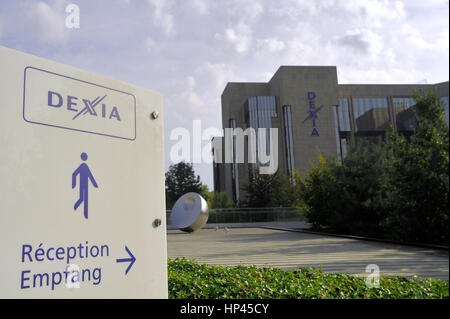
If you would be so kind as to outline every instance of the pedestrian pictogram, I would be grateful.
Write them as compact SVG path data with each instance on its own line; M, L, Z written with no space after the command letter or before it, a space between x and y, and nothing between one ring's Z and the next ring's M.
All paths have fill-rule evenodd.
M76 188L76 183L77 175L80 175L79 190L80 197L74 206L74 211L82 204L80 203L84 203L84 217L88 220L88 193L89 179L94 187L99 188L87 164L83 163L72 173L72 188ZM86 161L88 157L84 151L81 155L81 160Z

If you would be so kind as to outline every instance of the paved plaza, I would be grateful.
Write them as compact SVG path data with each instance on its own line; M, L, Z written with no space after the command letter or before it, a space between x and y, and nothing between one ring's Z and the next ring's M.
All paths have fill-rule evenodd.
M317 267L322 266L325 272L338 272L366 276L365 269L368 264L375 264L379 266L381 276L411 276L416 275L420 277L442 279L449 280L449 257L446 251L359 240L259 228L232 228L227 231L223 229L202 229L193 233L185 233L181 231L171 229L167 231L168 249L169 258L184 257L194 259L200 263L227 265L231 266L240 265L251 265L275 267L290 270L302 267Z

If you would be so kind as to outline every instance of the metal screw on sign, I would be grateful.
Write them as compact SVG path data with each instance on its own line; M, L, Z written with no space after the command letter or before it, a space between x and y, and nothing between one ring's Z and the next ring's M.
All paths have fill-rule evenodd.
M157 119L159 115L158 112L155 111L151 113L151 119Z
M155 219L153 222L153 227L157 228L158 227L161 225L161 219Z

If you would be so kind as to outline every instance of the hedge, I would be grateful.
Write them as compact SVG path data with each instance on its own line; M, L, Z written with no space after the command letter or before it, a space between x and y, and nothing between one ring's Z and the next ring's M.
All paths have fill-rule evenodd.
M431 298L436 299L449 298L449 281L432 279L395 277L385 277L381 276L379 288L367 288L365 278L352 275L333 273L325 273L321 270L316 268L301 268L294 271L287 271L275 268L261 268L254 266L224 266L200 264L194 261L183 258L168 260L168 270L169 298L203 299L207 298L216 299L223 298L232 299L236 298L243 299L299 298L314 299L318 298L333 299L361 299L384 298L388 299Z

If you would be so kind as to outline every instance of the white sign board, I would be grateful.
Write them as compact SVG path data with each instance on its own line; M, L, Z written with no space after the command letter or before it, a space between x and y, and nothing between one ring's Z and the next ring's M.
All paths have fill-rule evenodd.
M167 261L164 180L162 97L159 93L6 48L0 47L0 265L0 298L167 298ZM156 112L159 116L151 117L152 112Z

